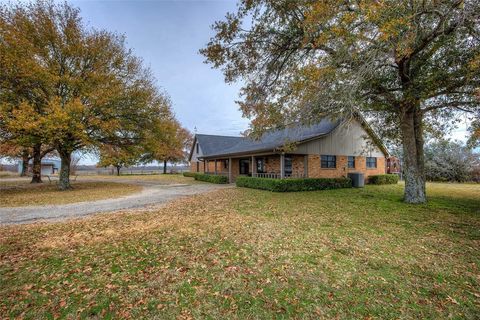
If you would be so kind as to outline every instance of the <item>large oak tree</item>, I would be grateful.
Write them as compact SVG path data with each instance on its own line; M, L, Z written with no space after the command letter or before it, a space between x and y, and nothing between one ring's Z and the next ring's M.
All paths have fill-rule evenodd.
M150 128L161 117L172 118L169 109L165 109L163 94L158 91L150 71L142 66L142 62L125 45L124 37L102 30L87 28L80 17L79 10L67 4L57 4L51 1L39 1L26 5L11 5L2 7L0 11L0 67L2 71L0 85L0 123L3 131L21 137L38 138L40 142L54 146L62 161L59 188L70 189L69 177L72 152L81 149L97 149L105 145L134 145L140 143L145 135L146 128Z
M214 67L222 69L227 82L243 81L241 108L245 116L252 118L252 126L255 131L295 121L311 122L327 115L347 117L358 112L375 119L375 124L381 124L384 134L400 140L404 149L405 189L405 202L422 203L426 201L424 165L424 135L426 130L439 130L462 113L478 113L479 101L474 94L480 85L480 2L476 0L375 0L355 1L335 0L325 1L303 0L240 0L237 11L226 15L225 20L216 22L213 27L216 34L201 52Z

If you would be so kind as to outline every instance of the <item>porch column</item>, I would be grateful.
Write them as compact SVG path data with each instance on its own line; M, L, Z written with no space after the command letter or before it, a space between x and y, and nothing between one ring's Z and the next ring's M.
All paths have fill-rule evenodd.
M228 161L228 171L229 183L232 183L232 158L229 158Z
M281 153L280 158L280 178L283 179L284 179L285 175L285 158L284 153Z
M214 162L214 170L216 176L217 174L217 159L215 159Z
M307 178L308 176L308 155L305 155L304 158L304 177Z
M204 169L203 173L207 173L206 168L206 164L207 160L204 159L203 163L204 165Z
M252 176L255 177L257 172L256 172L257 170L255 158L253 155L251 158L252 174Z

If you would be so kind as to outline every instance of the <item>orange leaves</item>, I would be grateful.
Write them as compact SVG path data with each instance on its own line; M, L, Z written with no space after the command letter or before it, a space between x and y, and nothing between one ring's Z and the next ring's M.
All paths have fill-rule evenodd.
M66 4L39 1L32 4L8 5L0 14L0 49L0 68L2 72L0 121L8 121L8 133L19 139L35 139L35 143L54 145L62 155L80 148L95 148L101 145L137 145L151 128L162 128L157 121L175 122L168 97L157 89L152 74L126 46L124 37L104 30L91 30L82 22L78 9ZM121 154L123 159L130 152L128 163L133 155L138 158L139 151L132 147Z

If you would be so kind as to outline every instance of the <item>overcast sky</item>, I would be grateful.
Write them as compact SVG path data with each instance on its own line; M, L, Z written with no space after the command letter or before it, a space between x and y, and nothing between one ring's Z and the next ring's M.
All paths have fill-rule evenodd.
M83 18L91 26L117 32L126 35L127 43L154 73L160 86L171 96L176 116L186 128L193 131L196 126L198 132L216 134L237 135L247 127L248 121L242 118L235 101L238 96L238 86L225 85L221 71L211 69L209 65L203 63L204 59L197 51L206 44L213 33L210 27L215 20L222 19L227 11L235 10L235 1L83 1L69 1L74 5L80 7Z
M204 63L204 58L197 51L206 45L213 33L210 27L215 21L223 18L227 12L236 9L236 2L227 0L219 1L84 1L69 1L81 9L81 15L90 26L120 33L126 36L128 45L152 70L160 86L170 95L177 119L188 129L193 132L196 127L198 133L230 135L238 135L248 127L248 120L243 118L235 102L238 98L239 85L225 85L221 72ZM87 158L84 163L92 163Z
M209 65L203 63L204 59L197 51L206 44L213 33L210 27L215 21L223 18L227 12L235 10L237 1L229 0L205 1L196 0L184 1L165 0L149 1L95 1L89 0L73 1L69 3L80 8L82 17L89 26L117 32L126 35L127 45L151 68L157 79L158 83L172 98L175 115L185 127L193 132L195 127L199 133L230 135L237 135L248 127L248 120L242 117L235 102L238 98L239 85L225 85L221 71L211 69ZM465 140L465 131L467 126L464 122L451 136L455 139Z

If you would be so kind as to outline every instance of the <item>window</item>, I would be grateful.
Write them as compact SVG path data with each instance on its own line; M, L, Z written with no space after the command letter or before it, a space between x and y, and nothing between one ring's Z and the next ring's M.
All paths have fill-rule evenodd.
M257 158L256 161L256 172L259 173L265 173L265 158Z
M366 160L366 167L369 168L377 168L377 158L375 157L367 157Z
M196 152L198 155L199 151L199 145L200 144L196 143Z
M322 155L321 158L321 168L336 168L336 156L330 155Z
M355 157L353 156L348 156L348 168L355 168Z
M239 173L242 175L248 175L249 173L249 163L250 163L249 159L240 159L239 162Z
M196 165L196 172L199 172L199 163L197 160Z
M224 167L224 169L228 169L228 161L230 160L227 159L223 161Z
M290 157L285 156L284 161L284 172L286 176L290 176L292 173L292 158Z

